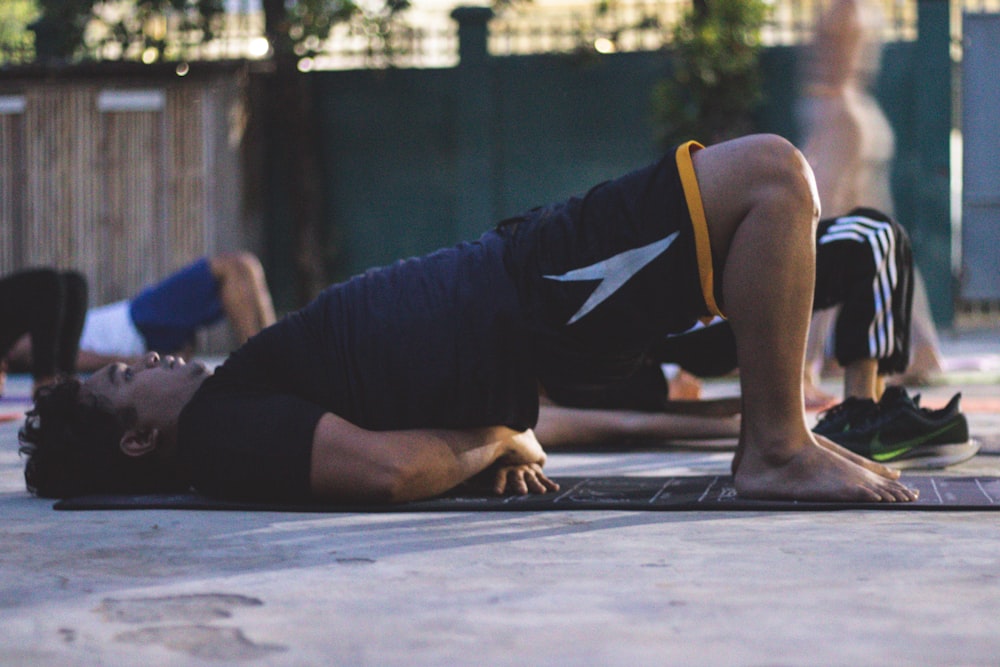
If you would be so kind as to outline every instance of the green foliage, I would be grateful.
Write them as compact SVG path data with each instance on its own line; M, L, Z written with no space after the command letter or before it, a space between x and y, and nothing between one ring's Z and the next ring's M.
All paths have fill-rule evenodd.
M28 28L35 32L35 47L39 59L71 59L81 48L84 34L94 0L37 0L42 16Z
M387 0L379 7L361 9L352 20L352 32L367 35L370 44L381 47L380 54L386 63L392 63L393 57L405 52L408 47L407 38L411 28L402 17L402 12L410 7L410 0Z
M71 60L92 57L111 59L174 60L183 58L189 48L208 44L221 33L226 16L224 0L35 0L41 9L41 18L32 28L38 35L36 41L39 59ZM276 51L302 56L316 53L334 25L354 18L361 12L353 0L299 0L288 2L278 2L280 19L267 29ZM385 13L373 13L373 21L382 21L409 5L408 0L388 0L384 3ZM31 0L9 0L17 2L31 2Z
M223 0L136 0L129 7L121 3L93 3L92 15L104 29L98 31L98 37L87 43L87 47L109 53L107 47L112 45L112 52L117 51L125 58L140 58L148 62L163 59L172 59L182 56L185 46L201 44L212 41L224 18ZM169 35L179 35L182 41L170 40Z
M38 59L67 61L88 58L99 52L104 58L113 53L122 59L145 58L158 59L173 55L186 44L198 44L211 41L224 16L223 0L36 0L41 12L40 19L28 27L36 33L35 44ZM167 36L171 34L184 36L182 43L170 43Z
M11 63L19 64L33 59L34 49L34 35L26 27L38 18L40 11L34 0L4 0L0 5L0 65Z
M322 41L326 39L334 25L351 19L359 12L358 6L351 0L299 0L293 3L286 3L287 42L294 53L299 56L312 55L318 51Z
M767 17L768 5L765 0L704 0L701 11L691 10L673 29L673 77L658 84L653 92L653 110L662 143L669 145L690 139L697 139L704 143L713 143L744 134L752 130L751 114L762 99L759 65L760 31Z

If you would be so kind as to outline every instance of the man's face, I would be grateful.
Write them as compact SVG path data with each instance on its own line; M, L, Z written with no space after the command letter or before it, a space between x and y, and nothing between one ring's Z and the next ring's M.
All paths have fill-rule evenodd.
M199 363L186 364L183 360L170 356L160 357L156 352L150 352L138 363L131 365L121 363L111 364L92 374L83 384L87 391L108 401L113 410L133 408L137 414L137 426L170 431L174 429L181 410L209 374L205 366Z

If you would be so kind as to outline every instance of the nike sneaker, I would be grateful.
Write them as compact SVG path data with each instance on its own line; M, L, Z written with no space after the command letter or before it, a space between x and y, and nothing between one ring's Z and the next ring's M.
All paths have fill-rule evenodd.
M832 436L847 432L866 424L877 417L879 411L877 403L870 399L862 399L854 397L849 397L842 402L823 412L819 421L812 430L816 433L835 440Z
M838 429L826 428L819 430L825 419L813 430L854 452L871 459L898 468L920 468L931 469L942 468L962 462L977 454L982 443L970 439L967 420L960 410L960 393L953 396L946 406L938 410L923 408L900 387L890 387L884 394L874 409L862 414L858 411L853 422L848 421Z

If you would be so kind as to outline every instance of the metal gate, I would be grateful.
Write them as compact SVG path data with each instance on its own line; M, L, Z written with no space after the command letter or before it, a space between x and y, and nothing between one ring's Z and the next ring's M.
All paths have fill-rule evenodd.
M1000 62L1000 14L970 14L963 16L962 105L963 151L962 259L960 295L963 300L971 302L1000 302L1000 131L1000 77L996 76Z

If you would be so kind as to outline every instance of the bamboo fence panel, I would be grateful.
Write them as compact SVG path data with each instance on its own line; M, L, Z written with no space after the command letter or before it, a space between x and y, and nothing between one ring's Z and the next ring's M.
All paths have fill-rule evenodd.
M135 82L85 81L32 82L24 86L22 111L0 113L0 274L36 265L79 270L89 279L91 303L95 305L129 297L142 288L200 256L214 252L214 241L227 235L216 226L232 225L234 221L216 220L218 193L241 193L239 169L212 170L217 158L209 152L226 146L226 138L206 135L226 129L226 121L207 120L204 114L225 111L226 104L213 105L205 97L231 89L198 82L145 83L141 90L162 95L163 104L149 108L118 108L98 105L102 94L109 91L128 92L136 88Z
M0 275L4 275L18 268L18 261L22 254L25 213L25 165L23 151L23 115L20 111L0 114Z

